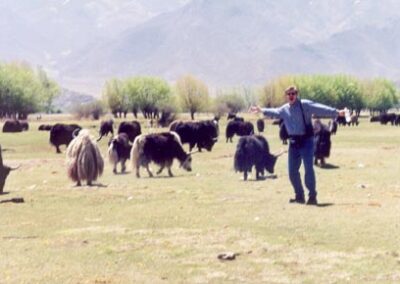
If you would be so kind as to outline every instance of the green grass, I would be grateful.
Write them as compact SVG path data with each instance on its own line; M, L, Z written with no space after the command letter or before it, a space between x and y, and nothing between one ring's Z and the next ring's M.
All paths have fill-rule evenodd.
M287 173L287 154L279 159L276 168L278 178L262 181L241 181L242 175L233 171L233 159L236 143L225 143L224 134L226 122L224 117L221 122L221 137L212 152L203 152L193 156L193 172L185 172L175 164L173 171L175 178L160 177L148 178L146 171L141 169L142 178L137 179L131 171L129 163L127 175L114 175L106 158L107 138L100 142L106 162L105 172L99 181L103 186L77 188L67 177L63 154L58 156L48 142L48 132L37 132L38 122L32 122L30 131L17 134L0 134L0 144L9 150L3 153L5 163L13 166L21 164L21 168L11 173L4 190L10 193L0 196L0 200L23 196L25 204L0 203L0 283L236 283L240 282L251 283L394 283L400 281L400 185L399 176L400 128L369 123L365 118L358 127L340 128L333 140L331 156L326 162L339 167L335 169L316 169L319 202L330 206L314 207L289 204L288 200L293 196ZM285 148L278 139L278 129L268 122L265 133L273 153ZM217 255L227 251L239 253L235 261L222 262L217 259ZM90 121L78 122L88 127L99 123ZM142 124L145 133L151 131ZM247 116L254 121L256 116Z

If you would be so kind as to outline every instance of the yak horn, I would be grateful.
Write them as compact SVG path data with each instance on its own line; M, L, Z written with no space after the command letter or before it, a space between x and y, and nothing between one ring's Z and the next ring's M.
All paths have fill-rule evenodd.
M96 141L98 142L102 139L103 135L101 135Z
M189 155L191 155L199 152L199 150L196 150L192 152L189 152Z
M75 138L76 138L78 134L81 129L78 128L76 129L72 132L72 137Z
M20 164L16 167L9 167L11 171L12 170L16 170L21 167L21 164Z
M273 156L278 157L279 157L285 153L289 152L286 150L281 150L281 151Z

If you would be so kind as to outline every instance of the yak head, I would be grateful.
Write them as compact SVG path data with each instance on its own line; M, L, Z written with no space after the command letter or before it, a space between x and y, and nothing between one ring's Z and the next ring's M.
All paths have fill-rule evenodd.
M186 157L181 163L180 167L181 167L187 171L192 171L191 165L192 159L191 155L189 153Z
M265 156L265 160L264 162L265 168L268 172L272 174L274 173L274 169L277 159L282 155L287 152L287 150L283 150L279 153L274 155L269 153Z

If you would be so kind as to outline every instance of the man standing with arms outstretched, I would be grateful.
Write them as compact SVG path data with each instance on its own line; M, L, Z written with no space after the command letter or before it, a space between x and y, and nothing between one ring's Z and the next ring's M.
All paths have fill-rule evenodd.
M302 100L298 97L299 92L296 86L290 86L285 91L285 95L287 103L280 107L276 108L262 108L258 106L252 106L249 112L256 113L263 113L265 116L282 119L289 135L288 169L290 181L294 189L295 194L295 198L289 200L290 203L297 203L304 204L305 200L304 191L299 170L302 162L304 163L305 175L305 185L309 192L309 197L306 205L317 205L317 201L316 180L313 166L314 148L314 139L311 119L313 115L333 118L344 115L344 110L337 110L334 108L307 100Z

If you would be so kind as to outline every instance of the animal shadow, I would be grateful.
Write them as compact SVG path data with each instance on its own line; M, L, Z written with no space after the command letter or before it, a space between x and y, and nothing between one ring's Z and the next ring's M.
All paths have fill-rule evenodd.
M322 169L337 169L341 168L339 166L327 163L323 164L325 165L319 165L318 167Z
M130 171L126 171L124 172L118 172L114 174L116 175L127 175L131 173Z
M276 174L272 174L272 175L263 176L259 176L259 177L257 180L256 178L252 179L248 179L247 182L250 181L255 182L260 181L264 181L268 179L277 179L277 175ZM244 179L243 181L245 181Z
M315 206L318 207L329 207L334 205L334 203L319 203Z
M0 192L0 195L6 195L10 193L11 192Z
M17 197L15 198L8 199L2 200L1 199L0 203L23 203L25 202L23 198L19 197Z

